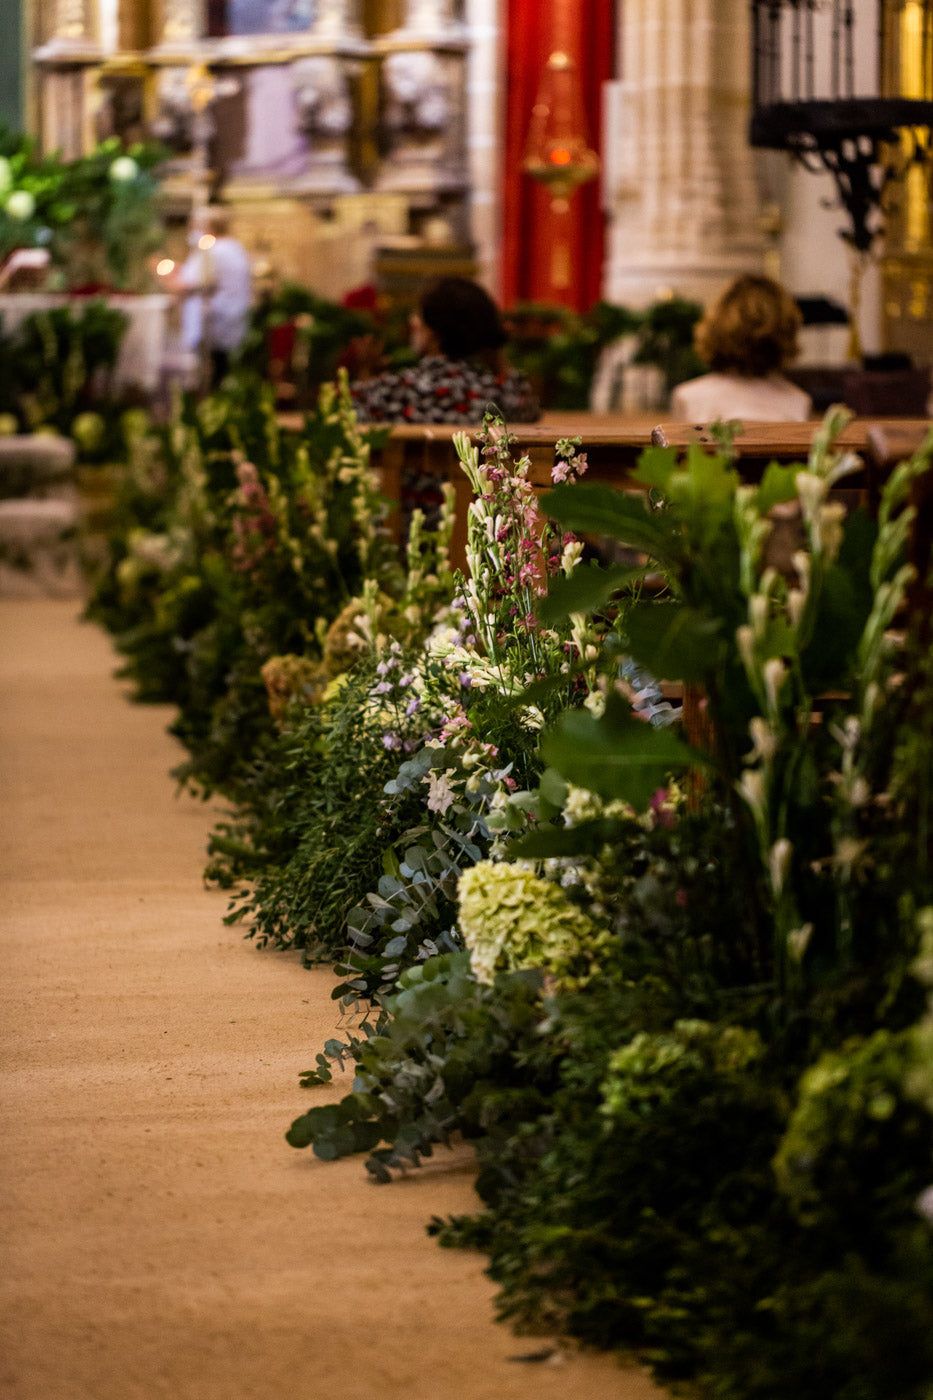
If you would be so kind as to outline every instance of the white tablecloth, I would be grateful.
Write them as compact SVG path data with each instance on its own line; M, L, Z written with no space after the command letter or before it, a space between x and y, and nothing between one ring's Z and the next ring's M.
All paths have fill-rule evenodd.
M168 314L174 298L165 294L145 295L110 295L100 298L129 317L115 372L115 382L118 387L134 385L153 393L159 386L160 374L168 336ZM37 311L65 306L73 307L77 315L94 297L71 297L65 294L23 292L0 294L0 314L3 334L10 335L26 317Z

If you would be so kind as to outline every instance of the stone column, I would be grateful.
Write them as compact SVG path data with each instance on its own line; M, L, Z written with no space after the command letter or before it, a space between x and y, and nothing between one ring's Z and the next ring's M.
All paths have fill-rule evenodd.
M501 290L502 207L500 158L504 134L504 115L501 96L504 90L504 62L502 38L503 8L496 0L467 0L465 17L469 41L466 89L467 121L467 156L470 190L469 233L476 252L479 280L496 296Z
M638 307L672 292L708 302L738 273L762 270L764 245L752 154L748 144L749 76L748 6L745 0L624 0L621 77L609 95L604 186L608 221L604 293L609 300Z

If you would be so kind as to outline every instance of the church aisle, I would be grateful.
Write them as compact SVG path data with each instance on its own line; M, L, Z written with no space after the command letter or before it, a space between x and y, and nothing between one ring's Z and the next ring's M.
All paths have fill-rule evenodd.
M114 658L104 634L77 621L74 601L0 601L0 945L2 960L2 1253L0 1265L0 1400L387 1400L557 1400L649 1400L660 1395L645 1375L598 1356L574 1356L559 1364L517 1364L508 1358L535 1352L542 1344L496 1325L481 1256L440 1250L423 1231L429 1216L472 1209L470 1154L463 1149L384 1189L368 1185L360 1160L326 1165L285 1145L283 1130L310 1102L296 1081L335 1026L328 971L304 972L295 956L259 951L221 923L226 897L199 882L210 810L175 790L167 774L179 753L165 731L168 709L132 706L113 676Z

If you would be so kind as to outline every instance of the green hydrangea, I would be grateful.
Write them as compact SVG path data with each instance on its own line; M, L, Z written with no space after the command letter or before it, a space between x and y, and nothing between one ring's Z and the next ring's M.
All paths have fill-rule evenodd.
M496 972L538 967L553 977L558 987L567 988L584 985L596 969L600 952L611 935L598 929L584 912L572 904L559 886L520 865L482 861L465 871L459 879L459 927L470 954L471 968L479 981L490 983Z
M797 1101L773 1163L778 1184L798 1219L805 1225L822 1224L862 1212L866 1216L878 1211L879 1200L916 1193L926 1183L933 1135L923 1110L909 1101L905 1085L915 1065L911 1031L892 1032L884 1027L866 1038L851 1038L840 1049L827 1052L802 1075Z
M615 1120L646 1117L663 1101L678 1096L686 1080L716 1077L724 1080L741 1077L764 1052L758 1033L738 1026L722 1026L700 1020L680 1020L666 1033L640 1033L612 1055L602 1090L604 1116Z

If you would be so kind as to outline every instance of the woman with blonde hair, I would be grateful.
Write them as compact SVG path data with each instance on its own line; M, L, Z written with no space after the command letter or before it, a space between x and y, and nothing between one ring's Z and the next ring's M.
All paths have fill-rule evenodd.
M697 353L710 365L710 373L677 386L671 398L671 415L677 421L701 423L731 419L746 421L806 421L812 414L811 398L781 373L797 354L797 335L802 318L796 303L778 283L764 276L746 275L734 281L695 329Z

